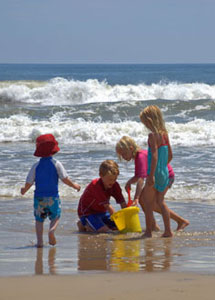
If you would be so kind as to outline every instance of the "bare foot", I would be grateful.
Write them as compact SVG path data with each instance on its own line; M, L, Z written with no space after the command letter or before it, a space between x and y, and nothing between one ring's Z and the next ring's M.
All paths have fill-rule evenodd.
M152 229L152 231L159 232L160 230L160 226L159 228L158 224L155 224Z
M164 232L162 236L162 237L166 238L174 236L173 235L173 233L171 232Z
M54 231L50 231L49 234L49 244L53 246L56 244L56 239L54 233Z
M38 243L34 246L38 248L43 248L43 244L38 244Z
M144 239L147 238L151 238L152 236L152 234L146 232L140 237Z
M191 223L187 220L183 220L185 221L178 223L178 226L176 230L177 231L183 230L184 228L190 224Z

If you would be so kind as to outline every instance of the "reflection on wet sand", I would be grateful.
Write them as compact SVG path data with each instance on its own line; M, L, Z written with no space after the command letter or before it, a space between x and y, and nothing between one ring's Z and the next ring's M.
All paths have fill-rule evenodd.
M171 250L172 239L170 238L160 238L158 239L148 239L144 240L144 251L143 255L141 255L140 261L141 269L147 271L147 272L158 271L166 271L170 269L172 259Z
M172 260L171 248L172 246L172 239L157 238L153 239L148 239L130 238L126 235L115 235L117 236L100 235L80 234L79 237L78 264L78 270L105 270L121 272L123 271L130 272L134 272L145 271L149 272L166 270L170 269Z
M140 269L140 258L141 244L141 240L127 241L117 238L113 239L112 248L111 258L110 260L111 270L116 271L139 271Z
M106 240L107 236L102 235L86 234L79 234L78 256L78 270L108 270L109 268L108 258L110 254L109 245L108 241Z
M115 237L113 244L113 249L111 261L111 269L114 271L146 271L148 272L160 270L167 270L170 268L171 258L171 239L165 239L161 238L155 239L135 239L130 238L129 240L125 238L119 238Z
M43 265L43 254L44 248L37 248L37 253L35 265L35 273L36 275L40 275L44 274ZM48 260L49 274L54 275L56 274L55 258L56 256L56 247L52 247L49 249L48 256Z

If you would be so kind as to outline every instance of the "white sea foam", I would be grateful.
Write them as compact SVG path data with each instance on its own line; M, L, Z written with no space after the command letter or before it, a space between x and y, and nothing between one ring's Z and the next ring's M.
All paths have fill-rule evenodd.
M177 180L176 182L173 187L173 188L169 190L165 197L166 200L172 201L176 201L189 202L189 203L194 202L200 203L215 204L215 190L214 185L210 184L210 185L201 184L201 179L198 184L194 186L189 186L185 181L182 185L177 185Z
M170 100L184 100L215 99L215 85L210 85L202 83L179 83L175 82L165 83L160 82L155 84L147 85L143 83L136 85L116 85L112 86L104 81L100 82L96 79L91 79L84 81L69 80L61 78L55 78L47 82L29 82L21 81L9 83L10 82L2 83L0 85L0 102L22 102L31 104L50 105L75 105L79 104L109 102L126 101L141 101L161 99Z
M214 185L207 185L209 186L199 184L191 187L185 182L181 185L177 185L177 180L172 187L168 192L165 197L166 200L172 202L176 201L192 203L192 202L210 204L215 204L215 190ZM0 192L0 201L9 198L21 198L20 191L22 184L19 182L12 186L11 185L2 184ZM77 201L81 194L65 185L61 183L59 187L61 197L67 199L71 199L71 201ZM31 188L25 196L22 196L27 199L33 198L34 188ZM88 182L84 181L79 177L78 181L81 186L82 193ZM126 199L128 197L123 189L123 193ZM123 188L124 182L120 182ZM22 180L26 179L23 176ZM133 190L132 192L132 198L133 196Z
M0 142L10 142L21 141L34 142L38 135L46 133L53 133L58 138L61 143L70 144L88 144L92 143L97 144L102 144L114 145L118 139L124 135L129 135L142 145L147 143L147 137L148 133L144 126L139 122L132 121L112 122L98 122L86 121L80 118L74 120L66 119L60 114L55 114L52 118L45 120L33 120L29 117L24 115L14 115L7 118L0 119ZM196 119L186 123L182 123L168 122L166 123L172 145L178 145L190 147L195 146L215 146L215 121L209 121L202 119Z

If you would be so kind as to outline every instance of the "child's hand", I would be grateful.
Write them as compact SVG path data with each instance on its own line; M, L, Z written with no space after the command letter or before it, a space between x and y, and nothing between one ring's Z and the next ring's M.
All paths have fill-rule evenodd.
M31 188L32 184L33 183L30 183L26 182L24 187L21 188L21 194L23 195Z
M125 189L128 194L129 189L130 191L131 189L131 185L129 181L128 181L125 186Z
M149 175L146 180L146 184L150 185L148 186L153 186L155 184L155 180L154 176L151 176Z
M74 186L75 189L79 192L81 188L81 186L80 185L75 183Z
M115 212L113 207L111 206L113 205L107 204L104 205L105 208L110 214L111 215Z
M140 199L134 199L132 205L133 206L138 206L139 200Z
M20 191L22 195L24 195L26 191L24 187L20 189L22 190Z

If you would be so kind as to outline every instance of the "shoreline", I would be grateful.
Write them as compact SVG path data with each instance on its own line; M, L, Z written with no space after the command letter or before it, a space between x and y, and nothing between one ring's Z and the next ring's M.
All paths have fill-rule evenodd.
M172 272L150 273L114 273L110 272L106 273L88 273L85 272L81 274L71 275L58 275L56 276L44 275L4 277L0 277L1 294L0 299L5 299L10 300L14 299L31 300L38 299L38 296L42 294L43 298L47 297L54 300L61 299L61 300L74 299L85 299L92 300L101 298L105 300L118 300L122 299L126 300L147 299L156 299L157 296L161 300L166 300L170 299L179 300L182 296L186 299L205 300L211 300L214 296L214 275L203 275L191 273L176 273Z

